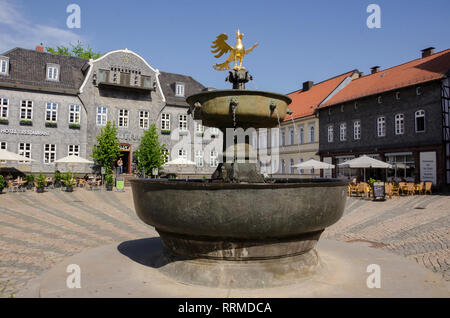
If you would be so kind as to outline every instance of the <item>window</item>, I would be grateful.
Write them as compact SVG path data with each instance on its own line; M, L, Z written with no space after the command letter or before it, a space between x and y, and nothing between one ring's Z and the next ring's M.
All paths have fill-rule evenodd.
M396 92L395 95L396 100L400 100L400 92Z
M18 152L19 155L29 158L31 158L31 144L29 143L19 143Z
M281 137L280 144L281 146L285 146L285 137L286 139L285 134L286 134L284 129L281 130L281 134L280 139Z
M340 141L346 141L346 136L347 128L346 123L341 123L340 126Z
M218 152L214 150L213 149L210 153L210 166L213 167L217 167L218 165Z
M178 158L186 159L187 161L187 153L185 149L184 148L180 148L182 149L179 149L178 154Z
M330 125L328 127L328 141L329 143L333 142L334 136L333 127L334 126Z
M105 126L107 122L107 108L103 106L98 106L97 109L97 117L96 122L98 126Z
M358 140L361 139L361 122L358 120L354 122L354 131L353 129L354 135L354 140Z
M303 126L299 126L299 144L303 144L304 142L304 128Z
M285 172L285 160L283 159L281 159L280 163L281 169L280 167L281 173L281 174L285 174L286 170Z
M415 163L413 155L410 153L399 153L397 154L387 154L386 157L388 163L394 166L394 169L387 169L387 176L389 180L393 179L399 181L404 178L407 181L415 181Z
M5 98L0 98L0 118L8 119L8 110L9 100Z
M58 81L59 77L59 65L52 64L48 64L50 65L47 65L47 80Z
M203 134L204 130L204 127L201 122L196 122L196 132L202 134Z
M0 149L5 150L7 150L7 142L1 141L0 142ZM0 163L4 164L7 162L5 161L0 161Z
M140 111L139 114L139 127L143 129L148 129L149 127L149 112L147 111Z
M75 156L79 156L79 145L68 145L68 156L74 155Z
M423 110L419 110L415 112L415 126L416 132L424 132L425 130L425 111Z
M197 150L195 153L195 160L197 167L203 167L203 152L201 150Z
M176 83L176 96L180 97L184 97L184 88L185 88L183 83Z
M164 148L162 151L163 154L163 158L164 164L168 162L169 160L169 150Z
M395 116L395 134L398 135L404 134L404 115L402 114L398 114L396 115Z
M8 60L6 58L2 58L1 60L0 58L0 74L4 75L8 75Z
M292 157L290 160L290 174L294 174L295 172L295 167L293 167L294 165L294 160Z
M21 101L20 114L20 119L23 120L30 120L32 119L33 109L33 102L29 100L23 100Z
M377 100L379 105L380 104L382 103L382 97L380 96L378 96Z
M161 129L164 130L170 130L170 114L162 114L161 117Z
M377 136L380 137L384 137L386 135L385 122L385 117L378 117L377 120Z
M119 110L118 121L118 127L128 128L128 121L129 113L127 109L121 109Z
M417 87L416 90L416 95L421 95L422 93L422 88L421 87Z
M289 130L289 145L293 145L294 143L294 130L295 129L291 128Z
M180 130L185 131L187 130L187 115L179 115L179 126Z
M54 162L55 161L56 153L56 145L54 144L45 144L44 147L44 163L46 164L50 164Z
M314 126L310 126L309 129L309 142L314 142L315 140L315 128Z
M299 174L303 174L304 173L304 169L299 169L298 173L299 171ZM299 164L304 162L304 159L302 158L299 159Z
M78 124L80 124L80 106L78 105L69 105L69 123Z
M58 104L54 103L47 103L46 108L46 121L49 122L56 122L57 120L57 112Z

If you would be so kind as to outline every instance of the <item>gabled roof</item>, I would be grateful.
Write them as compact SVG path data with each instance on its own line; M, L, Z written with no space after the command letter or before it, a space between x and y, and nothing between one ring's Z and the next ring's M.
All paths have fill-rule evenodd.
M190 76L179 74L164 72L160 72L159 80L160 80L162 90L164 95L166 99L167 105L182 106L189 106L186 102L186 97L201 92L205 87L200 83L194 79ZM175 87L176 83L183 83L185 87L184 92L185 97L180 97L175 95Z
M88 61L80 58L60 55L20 48L16 48L0 54L9 58L9 76L0 76L0 85L20 87L25 87L29 89L56 91L76 94L80 86L84 79L82 68ZM46 67L48 63L58 64L60 68L59 75L59 81L52 81L46 80Z
M416 59L406 63L372 74L367 75L354 80L332 98L321 106L321 108L372 95L408 86L426 82L438 79L445 77L450 69L450 49L433 54L427 57Z
M292 103L288 106L292 112L292 117L294 120L298 118L305 117L313 115L315 110L329 95L333 93L338 86L347 78L357 71L353 70L348 72L329 79L313 85L308 91L299 90L286 95L292 99ZM287 114L284 120L285 121L291 120L291 116Z

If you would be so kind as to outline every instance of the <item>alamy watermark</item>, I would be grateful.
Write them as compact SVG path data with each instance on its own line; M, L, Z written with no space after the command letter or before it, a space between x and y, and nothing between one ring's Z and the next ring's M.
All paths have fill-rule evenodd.
M66 24L69 29L80 28L81 28L81 9L79 5L77 4L69 4L66 9L66 12L71 14L67 17Z
M81 288L81 270L79 265L75 264L71 264L67 266L66 271L68 273L72 273L67 277L66 282L66 284L67 288L72 289L77 288Z
M381 269L379 265L377 264L370 264L369 266L368 264L366 271L367 273L371 273L368 277L366 281L367 288L373 289L374 288L381 288Z
M371 13L368 17L366 21L366 24L369 29L377 28L381 28L381 9L379 5L377 4L371 4L366 8L367 13Z

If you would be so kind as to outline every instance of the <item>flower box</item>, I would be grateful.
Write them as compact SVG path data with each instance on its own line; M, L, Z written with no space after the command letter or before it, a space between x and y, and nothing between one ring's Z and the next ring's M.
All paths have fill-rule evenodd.
M20 125L25 126L32 126L32 121L30 120L21 120L20 123Z
M184 131L179 131L179 135L181 136L185 136L188 135L188 131L186 130L182 130Z
M168 135L170 135L171 131L170 129L163 129L162 131L161 129L161 134Z
M6 125L10 124L9 123L8 119L4 118L0 118L0 124Z
M69 126L70 129L80 129L80 124L74 123L70 123Z
M55 122L46 122L45 125L45 127L50 128L55 128L57 127L57 123Z

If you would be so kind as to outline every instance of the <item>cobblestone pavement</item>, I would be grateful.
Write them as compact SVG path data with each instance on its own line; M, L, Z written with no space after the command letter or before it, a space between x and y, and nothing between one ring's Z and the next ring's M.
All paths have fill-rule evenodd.
M131 189L127 188L125 192L90 191L79 189L72 193L66 193L56 189L40 194L30 191L23 193L8 193L0 195L0 297L13 297L30 279L38 276L65 258L90 248L116 242L158 235L153 229L141 222L135 214L132 199ZM446 280L450 281L449 262L450 196L440 196L434 195L397 198L383 202L374 202L356 198L349 198L344 216L340 221L326 230L322 237L350 242L355 241L365 241L375 248L379 248L402 255L423 265L433 271L441 273Z
M324 238L350 242L367 242L370 246L398 254L412 260L441 275L446 281L450 281L450 273L449 269L450 257L450 195L417 195L405 197L395 197L383 202L377 202L360 198L348 198L344 215L340 221L325 230L322 236Z

